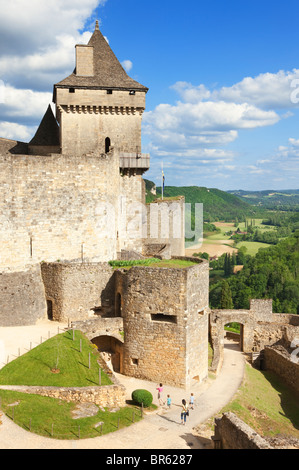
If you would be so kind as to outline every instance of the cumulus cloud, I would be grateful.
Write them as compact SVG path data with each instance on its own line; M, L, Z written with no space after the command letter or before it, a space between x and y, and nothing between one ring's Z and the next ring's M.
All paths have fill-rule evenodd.
M218 89L209 90L203 84L197 85L193 85L187 82L178 82L171 87L180 95L185 102L195 103L199 101L207 100L215 102L221 101L239 104L247 103L266 110L273 109L286 109L298 107L299 103L299 69L294 69L291 71L285 71L281 70L276 73L264 73L254 77L246 77L241 81L229 87L222 87Z
M29 118L33 120L39 118L46 110L49 104L52 100L52 94L45 92L38 92L28 89L16 89L8 85L6 86L0 84L0 89L2 89L3 100L3 104L1 107L0 115L2 119L21 117L25 119Z
M36 127L33 127L27 126L12 122L3 121L1 122L0 123L0 134L1 138L3 138L21 141L28 142L34 135L36 131Z
M282 146L269 157L248 165L244 161L249 157L237 153L235 144L230 150L230 144L234 143L243 132L277 124L280 120L292 117L299 106L299 69L260 74L256 77L247 77L229 87L207 87L203 84L195 85L186 81L179 81L170 87L178 96L178 100L173 105L164 103L144 115L144 132L150 142L148 146L154 164L163 158L164 165L170 164L169 168L190 175L190 183L200 176L200 178L223 178L232 171L246 182L248 177L261 180L266 175L273 179L290 172L287 168L295 170L299 153L299 139L290 139L287 146ZM240 163L235 164L237 158Z
M133 63L129 60L124 60L121 64L126 71L127 72L128 72L132 69L133 65Z
M178 102L174 105L160 104L152 111L145 113L143 130L150 138L152 144L159 155L174 155L181 156L184 151L186 155L200 156L204 150L210 159L217 151L211 152L211 146L224 146L238 139L238 131L273 125L279 121L279 115L274 111L261 109L252 104L220 101L203 101L199 100L192 102Z
M0 100L1 104L0 117L2 124L0 135L11 138L23 138L32 134L32 125L35 120L37 125L52 100L52 85L73 72L75 61L75 44L81 43L86 44L90 38L91 32L87 31L83 32L83 28L93 31L95 19L93 19L95 7L106 4L106 0L87 0L83 2L78 0L50 0L46 2L35 0L28 2L21 0L12 0L8 2L0 0L1 15L0 20ZM26 131L26 122L29 127ZM90 24L85 27L88 20Z
M56 37L64 34L71 35L76 35L78 31L82 29L86 21L91 15L94 9L100 4L104 4L105 0L70 0L48 0L46 3L39 0L30 0L30 2L25 2L22 0L12 0L8 2L4 0L0 0L1 17L0 18L0 53L5 55L31 53L34 49L47 47L56 43Z

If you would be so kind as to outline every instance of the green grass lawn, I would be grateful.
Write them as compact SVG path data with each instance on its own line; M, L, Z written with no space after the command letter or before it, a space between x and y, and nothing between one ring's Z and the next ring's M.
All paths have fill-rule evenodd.
M99 386L99 365L97 361L100 357L98 352L82 332L69 330L46 341L3 367L0 371L0 385L50 386L63 387L76 387ZM43 436L61 439L73 439L93 437L108 433L129 425L141 419L141 411L139 407L127 406L119 409L112 413L108 409L104 410L100 408L95 416L86 418L74 419L71 412L76 407L75 403L48 397L5 390L0 390L0 397L1 409L17 424L27 430ZM108 385L112 384L110 377L101 369L101 385ZM99 423L103 425L95 426Z
M107 409L103 410L99 408L98 413L94 416L85 418L75 419L72 416L72 411L77 407L75 403L42 396L11 391L4 390L0 390L1 407L8 417L21 427L26 430L42 436L58 439L80 439L97 437L112 432L130 425L134 422L137 422L142 419L140 407L129 406L119 409L113 413Z
M282 434L292 436L299 438L299 404L298 399L295 395L282 381L278 376L269 371L260 371L247 364L244 382L231 403L221 410L222 413L229 411L234 413L257 432L263 436L274 436L277 434Z
M99 384L99 365L97 361L99 358L99 353L94 348L91 342L79 331L74 331L75 336L73 341L73 330L68 331L51 338L30 351L4 366L0 371L0 385L31 385L50 386L73 387L83 387L97 385ZM101 372L101 385L109 385L113 383L103 370ZM59 369L59 373L54 373L51 369ZM81 353L80 350L80 339L81 341ZM90 369L89 366L89 356L90 358Z

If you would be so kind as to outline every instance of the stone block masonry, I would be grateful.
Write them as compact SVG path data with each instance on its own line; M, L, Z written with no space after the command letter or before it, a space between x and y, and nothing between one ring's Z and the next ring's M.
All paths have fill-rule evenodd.
M43 281L45 286L45 293L46 299L51 308L54 321L72 321L85 320L91 317L95 317L95 314L102 315L112 315L114 308L114 281L113 270L108 263L42 263L41 268Z
M99 406L106 407L122 407L126 406L126 389L121 385L115 384L111 385L94 387L57 387L35 386L2 386L1 389L8 389L23 392L21 393L37 394L43 396L64 400L69 402L86 403L94 403Z
M0 271L24 271L28 265L36 264L42 261L77 260L105 261L116 257L116 221L107 221L105 203L117 209L119 192L119 160L118 155L102 156L83 156L79 158L62 155L42 156L27 156L20 155L0 156L0 182L2 194L0 205L0 242L1 246Z

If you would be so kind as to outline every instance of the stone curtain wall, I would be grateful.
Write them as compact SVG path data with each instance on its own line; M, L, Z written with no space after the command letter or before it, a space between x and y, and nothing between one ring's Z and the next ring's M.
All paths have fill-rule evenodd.
M42 318L46 318L47 310L43 283L41 275L40 265L30 267L27 271L16 273L0 273L0 327L11 326L23 326L32 325Z
M84 156L79 158L64 155L40 156L26 156L20 155L0 156L0 181L2 196L0 203L0 222L1 226L0 237L1 250L0 257L0 271L24 271L28 265L36 264L42 261L75 260L106 261L116 257L116 230L115 221L109 221L103 202L117 208L119 192L119 160L118 155L103 156Z
M114 311L114 291L115 287L114 282L113 270L108 263L42 263L41 267L43 280L45 287L45 291L46 299L52 302L53 319L57 321L68 321L85 320L96 313L93 309L97 308L98 314L108 314L112 315Z

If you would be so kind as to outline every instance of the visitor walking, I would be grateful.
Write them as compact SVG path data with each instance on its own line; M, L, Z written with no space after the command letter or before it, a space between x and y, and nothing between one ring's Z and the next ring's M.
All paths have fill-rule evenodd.
M170 410L171 406L171 399L170 395L167 395L167 406Z
M181 422L181 424L185 425L186 423L186 418L189 414L188 409L188 405L187 407L186 401L184 398L182 401Z
M193 410L194 408L194 396L192 392L190 398L189 402L190 408L191 409Z
M165 404L165 401L163 399L163 385L161 382L157 388L158 394L158 400L160 405L163 406L161 405Z

